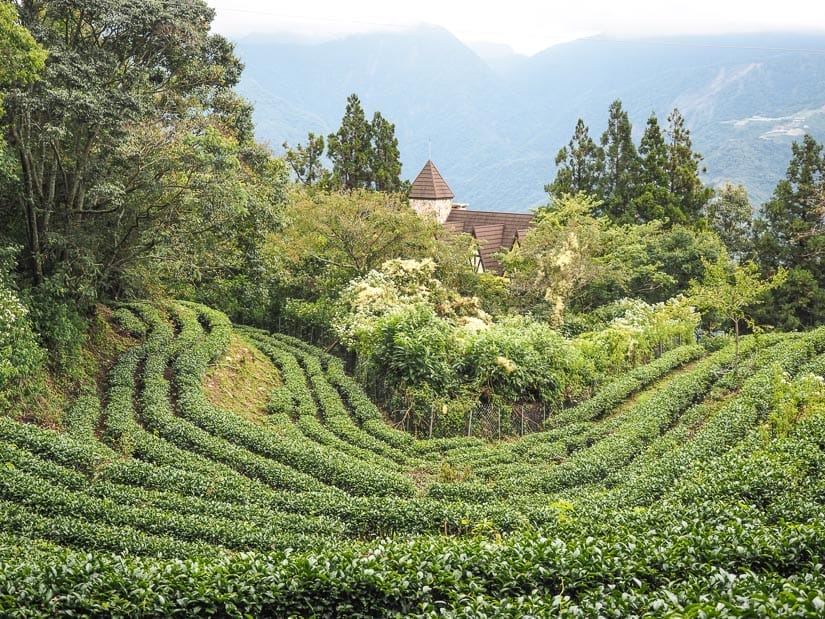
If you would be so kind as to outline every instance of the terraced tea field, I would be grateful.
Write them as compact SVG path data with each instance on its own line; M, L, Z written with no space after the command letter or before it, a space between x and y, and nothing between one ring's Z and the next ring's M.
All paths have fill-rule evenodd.
M114 312L120 325L140 342L122 354L108 375L103 398L81 397L65 415L63 431L49 430L0 415L0 615L9 616L97 615L102 616L582 616L821 616L825 610L825 387L825 331L744 338L737 367L732 346L712 353L699 346L681 347L603 387L589 400L549 418L543 432L496 444L473 438L418 440L390 426L336 358L292 338L239 327L233 332L270 358L280 375L263 417L254 420L215 407L204 391L204 374L229 346L234 328L221 313L187 302L162 305L134 304Z

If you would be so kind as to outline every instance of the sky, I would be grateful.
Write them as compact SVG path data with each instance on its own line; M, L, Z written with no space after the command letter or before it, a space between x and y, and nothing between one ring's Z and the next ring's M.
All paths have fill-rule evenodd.
M583 0L510 0L503 2L436 0L417 0L406 2L387 0L304 0L287 4L262 0L206 0L216 11L213 30L236 40L251 34L284 32L321 39L372 31L402 30L425 24L443 26L464 42L489 42L509 45L518 53L530 55L556 44L596 34L618 38L688 34L709 34L787 30L825 31L825 3L821 0Z

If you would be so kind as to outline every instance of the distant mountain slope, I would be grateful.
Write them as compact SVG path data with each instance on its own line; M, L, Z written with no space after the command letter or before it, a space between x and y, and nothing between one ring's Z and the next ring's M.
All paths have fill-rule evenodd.
M319 44L285 42L273 37L242 40L237 49L247 66L239 90L255 104L258 135L278 152L283 141L302 142L308 131L327 134L338 128L348 94L358 92L368 116L378 109L395 124L404 166L402 177L413 179L430 154L459 200L481 209L524 211L545 201L543 186L555 176L553 157L569 139L577 118L583 117L597 138L605 126L609 102L621 98L639 135L649 113L656 112L662 123L674 105L679 105L693 133L695 148L705 156L708 183L716 184L724 180L745 183L756 205L767 199L788 165L791 142L807 132L825 142L825 35L773 34L671 38L623 42L594 38L556 46L532 57L487 56L487 62L444 29L424 28L407 32L362 35Z

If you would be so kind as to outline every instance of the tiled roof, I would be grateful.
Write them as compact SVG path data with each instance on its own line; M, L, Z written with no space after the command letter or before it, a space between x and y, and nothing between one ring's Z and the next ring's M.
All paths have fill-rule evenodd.
M419 174L413 182L409 194L409 198L414 199L427 199L432 200L451 199L455 196L431 160L428 160Z
M499 252L511 249L516 239L523 237L533 220L533 214L495 212L458 209L453 209L448 216L445 225L450 230L458 233L465 232L477 239L479 243L479 250L484 270L488 272L502 273L501 264L491 255Z
M474 226L472 235L478 242L479 253L484 270L499 273L503 271L499 261L492 256L503 249L509 249L507 241L504 237L504 231L505 229L503 224L491 224L489 225Z

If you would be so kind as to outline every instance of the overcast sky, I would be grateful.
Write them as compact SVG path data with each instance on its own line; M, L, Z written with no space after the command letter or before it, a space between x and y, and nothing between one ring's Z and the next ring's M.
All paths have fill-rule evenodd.
M709 34L729 32L754 32L770 30L810 30L825 31L825 2L821 0L657 0L566 0L562 2L543 0L511 0L487 4L479 1L419 0L404 2L389 0L305 0L291 3L273 2L265 0L206 0L218 12L213 26L216 31L235 39L254 33L287 32L324 38L365 31L406 29L419 24L442 25L464 42L484 41L508 44L519 53L532 54L554 44L596 34L618 37L630 37L681 34Z

